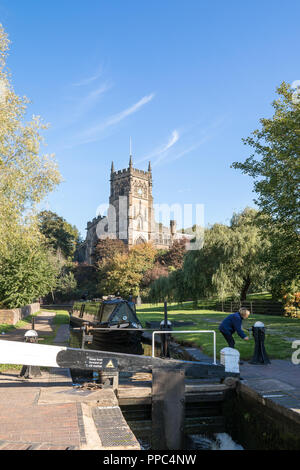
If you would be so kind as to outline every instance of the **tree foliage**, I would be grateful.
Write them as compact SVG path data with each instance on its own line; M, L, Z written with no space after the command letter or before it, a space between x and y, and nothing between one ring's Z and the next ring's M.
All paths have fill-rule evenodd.
M161 265L169 267L171 266L176 269L180 269L182 267L183 263L184 256L186 252L186 239L182 239L178 240L175 240L169 250L165 251L164 253L160 254L157 256L157 260Z
M257 195L256 201L262 213L268 217L261 218L261 225L265 233L272 240L268 252L269 270L271 278L272 290L279 297L293 285L296 289L300 287L299 277L300 267L299 236L299 194L300 172L300 101L293 99L293 91L289 85L283 82L277 90L278 99L273 102L274 114L272 118L260 120L261 128L253 132L251 136L244 140L245 145L252 147L255 152L242 163L236 161L232 166L253 177L254 181L254 190Z
M27 98L16 95L9 80L9 75L5 68L9 42L6 34L0 24L0 82L1 86L0 107L0 168L1 172L0 187L0 203L1 209L0 230L4 231L9 221L18 221L23 215L25 210L32 209L34 205L41 201L61 180L53 155L40 155L40 148L43 141L41 131L47 127L41 120L40 117L34 116L30 122L25 122L28 102Z
M44 246L37 231L33 237L33 232L26 227L18 230L7 244L5 252L0 257L0 305L10 308L15 308L23 306L45 295L56 286L58 270L55 264L51 262L49 253Z
M103 267L114 256L118 253L120 254L124 254L127 252L127 248L122 240L116 239L106 238L104 239L99 239L95 248L94 253L94 265L99 268Z
M38 214L38 226L40 231L46 238L48 246L52 248L55 252L60 251L65 258L72 258L75 252L77 244L79 243L80 237L79 233L76 227L68 223L64 218L59 216L55 213L50 211L43 211Z
M261 231L256 222L258 215L257 211L248 208L239 214L234 214L229 226L216 224L205 230L204 245L201 250L191 250L186 252L182 269L176 270L169 275L167 279L159 278L151 284L151 295L158 301L166 299L180 301L189 298L195 301L200 298L218 297L223 299L229 296L244 299L250 287L255 288L265 287L266 277L266 266L262 255L269 245L268 240L261 235Z
M136 245L128 252L117 252L113 255L104 264L99 265L100 291L104 294L113 294L117 292L124 296L137 295L140 293L141 286L141 282L146 271L148 271L153 265L156 253L156 251L152 244L148 243Z
M161 277L168 277L169 273L169 271L168 267L161 265L157 260L152 267L146 271L142 279L141 283L142 287L147 288L153 282Z
M40 151L43 140L41 133L46 127L39 117L33 116L29 122L25 121L29 100L19 96L14 92L6 66L6 62L9 46L9 40L1 24L0 27L0 267L1 271L0 288L0 304L10 307L16 307L29 302L50 290L55 282L54 272L45 247L43 238L39 233L35 217L35 209L37 204L59 183L61 178L53 155L42 155Z
M153 281L150 286L149 293L149 297L151 301L156 303L164 301L175 302L181 303L189 298L190 292L189 288L184 277L184 272L181 268L177 270L172 270L168 276L163 275Z
M300 157L300 103L293 100L292 89L285 82L276 90L280 98L273 102L274 114L272 118L260 120L261 128L254 131L251 136L243 140L245 145L252 147L256 153L246 159L244 163L235 162L232 166L253 177L254 181L254 189L257 195L256 202L262 211L270 216L272 220L288 226L292 226L299 229L299 223L300 219L299 210Z

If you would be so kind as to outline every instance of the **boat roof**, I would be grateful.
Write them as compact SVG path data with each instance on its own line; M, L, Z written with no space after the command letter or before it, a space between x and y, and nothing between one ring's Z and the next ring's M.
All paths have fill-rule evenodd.
M114 304L123 302L127 302L125 303L131 302L126 300L121 298L120 298L115 298L117 299L112 299L102 300L103 303L108 304Z

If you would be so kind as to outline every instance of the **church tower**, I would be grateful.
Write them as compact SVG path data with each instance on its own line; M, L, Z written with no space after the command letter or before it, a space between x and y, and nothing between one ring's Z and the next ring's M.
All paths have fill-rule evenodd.
M111 168L110 191L109 203L115 208L116 214L116 237L122 239L130 247L139 243L151 242L155 243L155 227L152 188L152 174L151 165L149 161L148 171L138 170L133 167L132 156L130 151L129 165L126 169L115 171L113 163Z

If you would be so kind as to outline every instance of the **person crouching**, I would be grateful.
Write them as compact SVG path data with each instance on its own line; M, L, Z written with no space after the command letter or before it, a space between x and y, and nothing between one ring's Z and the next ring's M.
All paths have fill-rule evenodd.
M219 327L219 330L222 334L227 342L229 347L233 348L235 347L235 343L234 339L232 335L236 332L241 338L245 340L249 340L249 338L242 329L242 323L243 319L247 319L251 313L245 307L241 307L238 312L228 315L222 322Z

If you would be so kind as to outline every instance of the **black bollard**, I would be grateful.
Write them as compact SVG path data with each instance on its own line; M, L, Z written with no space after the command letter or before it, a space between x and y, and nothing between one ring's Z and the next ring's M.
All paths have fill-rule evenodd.
M29 378L40 376L42 375L39 366L23 365L23 366L20 373L20 377ZM33 329L31 329L26 332L24 336L24 341L28 343L37 343L38 341L38 333Z
M264 344L265 335L265 331L264 324L261 322L256 322L254 326L252 327L252 331L255 342L255 347L254 354L251 361L249 362L252 364L269 364L271 363L266 352Z

